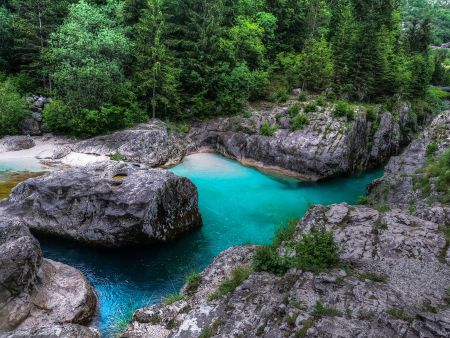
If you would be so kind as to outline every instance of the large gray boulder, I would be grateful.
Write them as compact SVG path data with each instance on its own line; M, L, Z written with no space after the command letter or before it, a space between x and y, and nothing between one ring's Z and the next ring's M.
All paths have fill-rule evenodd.
M322 225L334 232L334 238L340 249L340 258L347 268L318 273L292 269L282 276L277 276L267 273L254 273L233 291L215 300L208 299L236 266L250 266L254 247L233 247L220 255L201 275L202 281L196 292L187 298L169 305L156 305L138 310L123 337L164 337L195 338L202 334L217 337L342 337L448 337L450 333L450 312L448 308L448 290L450 286L450 263L441 261L442 251L447 250L444 234L438 231L438 225L400 212L381 213L368 207L353 207L341 204L328 207L314 207L297 226L294 239L313 228ZM282 243L279 252L289 252ZM320 303L323 310L318 309Z
M66 238L94 246L117 247L157 242L167 242L201 226L202 222L198 207L198 196L196 187L190 180L161 169L150 169L144 170L128 164L109 161L89 166L55 172L43 176L27 180L16 187L9 198L0 204L4 213L21 218L32 231Z
M53 337L67 337L62 332L67 331L91 332L95 337L96 331L81 326L90 322L96 312L97 298L93 289L81 272L69 266L49 260L43 259L39 244L29 231L22 221L12 218L0 218L0 337L25 337L36 336L43 330L53 330ZM62 325L67 328L58 331L57 327ZM73 325L72 329L68 328Z
M18 151L32 148L36 145L34 141L31 137L27 136L7 136L5 137L0 139L0 153L5 152L14 151Z
M126 161L141 163L151 167L155 167L170 166L179 163L184 157L186 152L184 142L175 134L170 132L165 124L158 120L153 120L148 123L135 126L131 128L113 133L108 135L96 137L78 142L65 148L65 152L60 152L59 157L65 156L71 152L81 153L102 156L117 156Z

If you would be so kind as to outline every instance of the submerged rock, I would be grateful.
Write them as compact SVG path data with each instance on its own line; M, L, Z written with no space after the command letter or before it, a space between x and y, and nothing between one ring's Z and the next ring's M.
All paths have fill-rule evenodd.
M97 299L93 289L81 272L69 266L49 260L43 259L39 244L21 220L0 217L0 337L25 337L36 336L47 331L53 337L68 337L64 332L80 332L79 336L71 335L75 337L82 337L81 332L92 332L94 338L96 331L80 326L90 322L96 311Z
M170 241L185 233L201 226L202 222L198 207L198 196L196 187L189 179L177 176L169 171L158 169L143 170L128 164L110 161L99 164L56 172L23 182L14 189L10 197L1 204L4 213L20 217L30 229L37 232L66 238L91 245L109 247L118 247L131 245Z
M34 141L31 137L27 136L7 136L5 137L0 139L0 153L5 152L14 151L18 151L32 148L36 145Z

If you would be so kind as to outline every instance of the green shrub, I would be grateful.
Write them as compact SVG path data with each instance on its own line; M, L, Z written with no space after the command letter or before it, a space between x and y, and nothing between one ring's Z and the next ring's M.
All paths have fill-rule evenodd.
M385 276L379 275L374 273L366 272L365 273L361 273L359 276L359 279L364 280L369 280L374 282L385 283L387 282L387 280Z
M431 142L433 143L428 144L426 151L426 153L428 157L434 155L435 153L438 149L438 145L436 141Z
M354 107L346 101L340 100L336 105L334 109L333 113L335 117L347 117L348 120L353 120L354 118Z
M308 96L306 92L301 92L298 97L298 100L301 102L305 102L308 98Z
M253 257L252 265L255 272L268 272L272 273L276 275L282 275L288 270L288 266L286 260L278 254L276 248L272 246L262 246L257 249Z
M387 313L398 319L409 322L413 320L412 319L410 315L403 309L390 308L386 310Z
M80 111L71 110L64 102L55 99L52 103L46 106L43 113L44 117L44 123L48 129L56 133L61 133L79 136L93 136L107 133L112 131L126 128L138 123L144 122L148 119L144 111L132 106L128 107L109 105L105 105L96 110L81 109Z
M370 106L367 109L366 114L367 120L369 120L371 122L376 122L378 118L378 115L375 108L376 107Z
M276 230L275 236L273 240L272 246L276 248L276 247L280 246L283 242L289 241L293 239L298 222L297 220L291 220L285 225Z
M121 152L116 151L115 153L110 156L110 159L114 161L123 161L124 159L123 155L121 154L119 153Z
M309 103L305 106L304 111L306 113L315 112L317 109L317 103L313 101Z
M201 280L201 276L199 272L197 272L193 271L188 274L186 278L186 287L185 289L187 294L192 294L197 291L198 287L200 286Z
M279 128L277 124L270 125L268 122L264 122L261 127L260 129L260 133L261 135L270 137L273 136L278 129Z
M317 97L315 102L316 102L317 105L323 107L326 103L326 97L323 95L321 95Z
M304 113L302 113L297 115L292 119L291 130L294 131L302 129L308 122L308 116Z
M236 267L232 272L231 277L225 280L219 285L219 289L208 297L208 300L214 300L219 298L224 295L234 291L241 284L250 276L251 272L250 268L242 267Z
M185 298L183 294L179 293L175 294L168 295L168 296L164 298L164 304L166 305L170 305L176 302L184 299Z
M288 112L288 116L292 118L299 114L301 110L301 107L299 103L295 103L291 105L290 105L287 112Z
M435 189L440 194L439 201L446 204L450 202L450 149L447 149L443 154L437 157L430 159L426 165L422 170L424 176L421 183L422 189L427 191L422 191L426 194L430 194L428 193L431 192L431 188L430 181L433 180Z
M15 134L19 132L19 125L22 120L30 113L30 110L27 101L23 98L20 95L14 86L8 81L0 82L0 136L4 136L10 134Z
M299 242L291 242L290 247L295 251L295 256L290 258L290 266L301 269L316 272L324 271L339 264L338 252L338 248L333 238L333 233L322 228L312 228L309 233L303 234Z
M325 307L321 302L317 301L314 309L313 315L315 318L328 317L340 316L341 314L342 313L338 310L332 307Z
M269 97L269 101L277 103L281 103L286 102L289 98L289 94L287 89L283 87L277 89L272 93L271 93Z
M357 204L363 205L367 205L369 204L369 200L368 196L359 196L357 199Z

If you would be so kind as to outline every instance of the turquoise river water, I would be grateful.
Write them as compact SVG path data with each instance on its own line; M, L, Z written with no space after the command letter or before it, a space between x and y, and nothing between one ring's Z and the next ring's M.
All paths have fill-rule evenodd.
M173 243L145 249L130 249L114 251L92 249L61 241L40 238L45 257L71 265L81 270L94 286L99 296L100 308L97 323L104 336L110 336L115 329L115 325L119 320L131 316L134 309L160 301L165 296L177 292L182 285L186 274L193 270L199 271L204 268L222 251L232 246L243 244L262 244L270 242L276 230L290 220L300 218L312 204L329 204L341 202L354 203L359 195L364 195L367 184L382 175L382 170L373 171L357 176L332 180L320 183L305 183L293 179L266 175L260 172L214 154L195 154L186 158L184 162L172 169L175 174L188 177L198 186L200 207L204 223L202 228Z

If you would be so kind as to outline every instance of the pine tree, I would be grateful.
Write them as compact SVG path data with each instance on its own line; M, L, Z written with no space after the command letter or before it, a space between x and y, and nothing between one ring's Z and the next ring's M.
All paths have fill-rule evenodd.
M148 7L144 10L137 28L138 36L137 42L135 82L140 97L145 102L147 107L151 109L151 116L155 119L157 112L165 112L178 113L179 101L178 83L179 69L175 67L174 61L164 42L165 25L165 19L163 13L162 0L148 0L147 5Z

